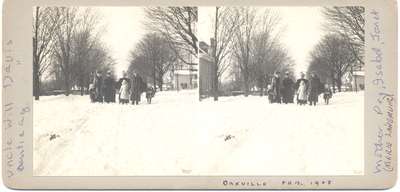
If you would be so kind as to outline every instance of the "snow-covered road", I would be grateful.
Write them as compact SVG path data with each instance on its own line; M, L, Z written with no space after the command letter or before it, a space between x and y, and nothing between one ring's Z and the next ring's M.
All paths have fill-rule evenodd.
M153 103L149 105L144 102L139 106L127 105L90 103L88 96L50 96L34 102L34 175L71 176L123 176L146 175L321 175L343 175L362 174L364 165L363 154L364 119L363 92L355 93L342 93L334 95L331 105L320 104L316 107L278 104L269 104L265 97L251 96L221 97L217 103L209 99L199 102L196 91L167 92L157 93Z

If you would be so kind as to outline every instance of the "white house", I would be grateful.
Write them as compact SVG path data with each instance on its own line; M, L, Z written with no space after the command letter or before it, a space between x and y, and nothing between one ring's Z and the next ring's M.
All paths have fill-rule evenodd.
M363 71L353 71L352 73L349 71L345 73L342 78L343 85L344 85L350 90L355 91L359 91L364 90L365 86L365 72Z

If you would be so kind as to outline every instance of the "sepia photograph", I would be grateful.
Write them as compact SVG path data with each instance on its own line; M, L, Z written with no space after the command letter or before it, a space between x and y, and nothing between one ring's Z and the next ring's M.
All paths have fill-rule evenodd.
M364 175L364 156L365 24L365 8L360 6L298 7L221 6L216 7L78 7L34 6L32 10L33 72L33 176L250 176L307 175L311 176Z
M191 140L193 117L190 112L195 110L190 104L198 102L198 53L197 27L198 11L196 7L33 7L33 54L34 140L33 169L34 175L45 176L149 175L168 174L172 175L181 173L187 167L180 167L190 156L190 150L185 148L185 143Z
M224 144L216 144L215 150L219 156L218 170L212 170L210 174L248 175L362 175L364 170L364 91L365 87L364 72L364 27L365 23L364 8L355 6L341 7L199 7L199 45L200 75L199 97L208 121L213 124L211 130L224 137Z

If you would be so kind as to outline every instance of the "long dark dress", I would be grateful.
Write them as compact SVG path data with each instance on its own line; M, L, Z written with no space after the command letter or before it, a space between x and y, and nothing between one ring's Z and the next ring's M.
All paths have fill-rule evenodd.
M115 102L115 82L113 78L109 76L107 76L104 80L103 86L104 94L104 101L108 103L111 102Z
M131 90L131 98L132 104L138 104L140 102L140 98L142 91L143 86L143 82L142 78L138 75L136 75L132 77Z
M103 84L103 80L101 76L97 76L97 74L94 78L93 82L94 88L95 102L103 102L103 89L102 91Z
M319 78L315 76L316 77L312 77L309 81L309 90L308 99L310 103L311 106L311 104L315 105L318 101L318 97L321 91L321 83Z
M287 104L288 103L293 103L293 87L294 83L292 79L288 78L284 78L282 82L282 99L283 103Z
M281 85L280 78L278 77L273 77L272 80L271 84L271 88L273 93L273 103L281 103L281 89L280 91L281 86L280 83Z

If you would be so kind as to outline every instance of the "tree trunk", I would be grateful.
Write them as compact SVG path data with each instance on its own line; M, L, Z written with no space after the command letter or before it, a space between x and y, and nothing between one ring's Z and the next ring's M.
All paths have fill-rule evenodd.
M162 77L158 79L158 85L160 89L160 91L163 91L163 78Z
M39 13L39 7L36 7L35 24L35 36L33 42L33 49L34 53L33 58L33 94L35 98L35 100L39 100L40 92L40 88L39 65L39 59L37 55L38 34L38 30L39 18L38 19Z
M78 81L79 84L80 94L82 97L84 94L84 88L83 77L82 76L84 75L81 74Z
M34 70L36 74L34 74L34 83L33 81L34 87L34 91L33 89L35 100L39 100L40 94L40 81L36 71L38 71L34 69ZM37 68L36 66L35 68Z
M81 86L80 91L81 96L84 96L84 86Z
M176 89L179 93L180 88L179 87L179 75L177 74L175 74L176 82Z
M336 82L334 81L336 81L334 77L334 73L335 72L331 71L331 78L333 90L333 93L337 92L336 91Z
M157 86L156 74L155 69L155 68L153 68L152 76L153 78L153 86L155 90Z
M249 94L249 79L248 75L249 76L247 71L245 71L244 76L244 84L245 92L245 96L246 98Z
M214 101L218 101L218 66L219 62L217 56L217 44L218 38L217 40L218 22L218 13L219 7L216 7L215 14L214 37L214 41L211 46L214 46L212 47L213 51L214 63L213 77L212 85Z
M71 92L70 87L70 80L69 75L65 75L65 83L64 81L65 85L65 91L66 91L65 95L68 96L70 95L70 90Z
M341 92L341 89L342 83L340 78L338 78L337 81L338 92Z
M213 79L212 84L214 101L218 101L218 95L219 97L218 90L218 74L217 76L218 67L216 63L214 63L214 68Z

